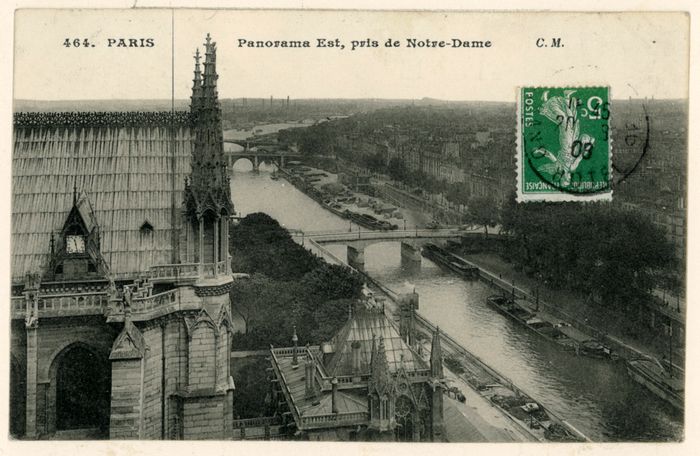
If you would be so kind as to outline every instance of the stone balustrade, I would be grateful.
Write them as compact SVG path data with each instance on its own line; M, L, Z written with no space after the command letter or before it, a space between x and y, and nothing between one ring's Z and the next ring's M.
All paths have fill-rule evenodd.
M150 279L172 279L174 280L182 278L197 278L199 275L199 263L183 263L179 264L168 264L152 266L150 269Z
M108 306L109 301L107 293L103 292L97 293L85 293L57 295L48 295L40 296L37 303L37 310L38 316L42 318L51 317L77 316L92 315L99 315L104 313ZM16 297L11 299L11 317L15 319L24 318L27 314L27 302L24 297Z
M282 424L282 419L278 416L274 416L272 417L262 417L246 419L239 419L233 420L232 425L234 429L240 428L263 427L266 425L271 426L278 425Z
M177 303L179 296L179 292L178 288L161 293L141 298L134 299L132 302L132 307L131 309L132 313L151 313L163 308Z
M351 412L349 413L341 413L321 415L305 416L301 417L301 428L305 430L330 427L343 426L353 426L365 424L369 421L369 412Z

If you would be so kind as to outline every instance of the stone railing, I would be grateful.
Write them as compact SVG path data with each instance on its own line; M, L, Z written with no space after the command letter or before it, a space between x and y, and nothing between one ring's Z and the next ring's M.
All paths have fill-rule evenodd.
M132 307L131 309L132 313L149 314L162 309L173 305L177 303L179 298L179 289L174 289L161 293L141 298L137 298L132 301Z
M201 276L202 277L210 278L216 276L216 263L202 263L204 264L200 264Z
M281 417L277 416L271 417L264 417L245 419L239 419L233 420L232 426L234 429L241 428L246 428L259 427L279 425L282 424Z
M341 426L353 426L365 424L369 421L369 412L351 412L349 413L343 413L320 415L307 416L301 417L301 424L300 428L306 430L311 429Z
M195 278L199 277L199 263L184 263L180 264L168 264L152 266L150 269L150 278L155 279L166 279Z
M216 274L219 275L224 275L228 272L227 269L227 261L225 260L216 263Z
M89 315L96 315L103 314L107 307L109 302L108 295L103 292L98 293L81 293L66 295L48 295L40 296L37 305L37 312L39 317L55 317ZM12 318L24 318L26 315L26 302L24 297L16 297L12 299L11 310Z

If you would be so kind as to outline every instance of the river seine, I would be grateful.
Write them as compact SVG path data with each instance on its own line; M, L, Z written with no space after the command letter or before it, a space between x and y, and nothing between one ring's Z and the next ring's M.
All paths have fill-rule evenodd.
M627 376L623 363L579 357L560 351L557 347L510 321L486 305L486 298L493 291L482 282L467 282L442 269L423 257L420 269L407 270L401 267L399 243L374 244L365 250L365 271L397 292L415 288L420 297L420 313L439 326L485 362L510 378L515 384L587 435L594 441L656 441L679 440L683 435L683 415L634 382ZM261 167L261 173L243 172L250 164L237 162L232 175L232 195L236 210L244 215L254 212L265 212L275 218L285 227L307 231L349 230L349 222L328 212L283 179L270 180L270 168ZM339 245L328 248L341 259L346 259L346 249Z

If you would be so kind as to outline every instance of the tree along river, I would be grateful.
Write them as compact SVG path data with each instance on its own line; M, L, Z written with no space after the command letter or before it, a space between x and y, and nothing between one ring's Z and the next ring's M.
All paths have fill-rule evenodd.
M683 435L683 415L629 378L623 363L580 357L562 351L554 345L504 317L486 304L486 297L495 292L483 282L467 282L423 258L420 269L401 267L400 243L388 242L371 245L365 249L365 271L389 287L400 292L415 288L420 297L420 313L439 326L489 365L509 377L514 383L595 441L621 441L680 440ZM330 213L283 179L270 180L270 168L262 168L259 174L241 171L247 166L237 162L232 177L232 196L236 210L244 215L254 212L266 212L286 227L308 231L350 230L349 222ZM346 259L346 248L341 245L330 245L329 250L342 259Z

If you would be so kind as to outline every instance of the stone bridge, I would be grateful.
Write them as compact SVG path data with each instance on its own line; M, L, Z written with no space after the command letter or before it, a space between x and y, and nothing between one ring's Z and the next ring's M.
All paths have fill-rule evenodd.
M334 244L342 244L347 246L347 257L349 265L359 270L364 270L364 249L371 245L384 242L401 242L401 263L416 264L421 264L421 247L426 244L449 240L460 241L463 236L479 231L477 230L464 230L456 228L445 228L443 229L426 229L379 231L346 231L324 232L311 232L293 231L292 235L303 244L305 239L313 240L317 244L323 245Z
M280 145L275 142L266 142L243 140L224 140L224 143L236 144L242 146L244 150L238 151L225 151L225 155L228 167L232 167L239 159L248 159L253 165L253 170L257 172L261 163L269 163L274 164L283 169L287 161L291 159L297 159L301 157L300 153L288 150L284 150L280 149Z

